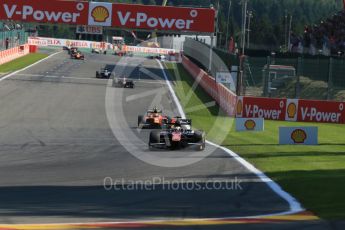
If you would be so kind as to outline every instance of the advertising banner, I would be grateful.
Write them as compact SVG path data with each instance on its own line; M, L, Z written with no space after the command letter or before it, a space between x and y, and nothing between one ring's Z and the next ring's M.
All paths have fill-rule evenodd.
M282 145L318 145L318 127L280 127L279 130L279 144Z
M113 4L113 19L112 26L114 27L138 29L178 31L183 31L213 33L215 29L215 9L197 8L171 7L153 6L130 4Z
M227 72L217 72L216 75L216 82L218 83L229 84L233 82L232 79L231 73Z
M159 55L159 54L163 55L167 55L171 54L176 53L176 50L172 49L154 48L147 47L131 46L124 46L123 49L123 51L137 53L155 54Z
M336 123L345 123L345 109L344 111L345 102L318 101L308 100L298 100L298 121L309 122L313 122Z
M48 46L48 41L44 39L30 38L28 40L28 44L31 45L40 46L38 47L43 47Z
M78 40L58 39L54 38L38 37L30 37L29 39L29 43L36 43L39 47L39 44L45 44L42 46L52 46L65 47L63 46L69 47L86 48L90 48L90 49L94 48L98 48L99 49L104 47L104 45L109 47L112 44L101 42L95 42L82 40Z
M76 33L81 34L95 34L102 35L103 33L103 27L101 26L90 26L84 25L80 25L76 27Z
M297 99L287 99L286 107L285 120L288 121L297 121L298 115L298 110L299 100Z
M119 28L134 29L160 30L164 31L193 32L213 33L215 29L215 10L210 8L165 7L159 6L132 4L125 4L101 2L50 0L2 0L0 4L0 20L10 20L26 22L47 23L75 24L82 25L115 27Z
M95 26L106 26L110 27L112 25L112 21L113 13L112 3L98 2L90 2L89 7L88 25Z
M236 123L236 131L264 131L264 119L262 118L237 118L235 119Z
M286 99L265 98L247 97L238 97L236 109L237 109L237 117L252 118L262 118L270 120L285 120L286 104Z
M10 20L26 22L49 23L77 24L88 24L88 15L89 3L84 1L70 1L48 0L50 1L42 0L27 0L23 1L15 0L1 0L0 7L0 20Z

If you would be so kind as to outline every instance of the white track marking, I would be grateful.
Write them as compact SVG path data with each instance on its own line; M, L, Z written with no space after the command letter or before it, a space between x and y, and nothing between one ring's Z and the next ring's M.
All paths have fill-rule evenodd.
M207 141L207 144L211 145L224 151L241 164L251 172L257 175L261 181L267 184L271 189L288 203L291 209L283 214L288 214L301 212L305 210L297 200L288 193L283 190L280 186L261 171L248 162L237 154L229 149L216 144L209 141ZM158 59L157 61L161 69L167 84L170 92L181 116L186 117L182 107L173 89L162 64ZM271 214L269 215L280 215L281 213Z
M8 78L12 77L12 76L17 74L34 66L54 56L63 52L64 51L60 51L50 55L49 56L34 63L22 69L16 71L5 76L1 78L0 77L0 82L7 79Z

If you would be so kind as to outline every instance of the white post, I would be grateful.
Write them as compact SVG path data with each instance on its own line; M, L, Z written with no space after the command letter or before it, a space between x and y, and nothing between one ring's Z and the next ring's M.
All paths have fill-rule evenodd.
M232 0L230 0L229 5L228 11L227 24L226 40L226 47L224 48L228 49L229 47L229 31L230 15L232 3Z
M242 3L243 4L242 9L243 12L242 13L243 18L242 19L242 55L244 55L246 39L246 34L247 14L246 16L248 0L243 0Z

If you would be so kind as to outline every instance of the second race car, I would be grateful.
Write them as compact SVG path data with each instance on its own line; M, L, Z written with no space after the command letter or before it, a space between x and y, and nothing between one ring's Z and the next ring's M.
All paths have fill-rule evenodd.
M148 110L145 116L139 115L138 118L138 127L141 128L145 128L160 129L166 127L166 125L169 121L170 118L168 116L164 115L163 114L162 110L158 110L157 108L153 108L152 110Z

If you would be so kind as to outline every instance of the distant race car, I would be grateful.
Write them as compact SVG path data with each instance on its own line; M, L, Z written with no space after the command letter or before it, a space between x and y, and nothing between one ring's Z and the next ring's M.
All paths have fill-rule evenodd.
M170 118L162 113L162 110L159 110L155 108L151 110L148 110L145 116L139 115L138 118L138 127L141 128L151 128L155 129L159 128L160 129L166 127L166 124L169 122Z
M106 68L102 68L101 71L96 71L96 78L101 78L108 79L110 78L112 74L111 71L110 71Z
M151 131L149 139L149 150L160 149L168 149L173 150L185 148L190 147L195 147L195 150L199 151L203 151L206 145L205 132L198 130L191 130L191 120L187 119L176 118L174 122L168 124L167 129L159 130L155 130Z
M103 53L105 56L107 53L107 51L105 50L103 51L97 48L93 48L91 51L92 53L99 54Z
M84 60L85 58L84 54L82 54L82 53L78 51L74 53L71 53L71 58L74 59L80 60Z
M133 80L130 80L126 78L120 78L114 77L113 82L113 87L122 88L133 88L131 89L135 88L135 85Z
M68 51L68 52L70 55L74 54L78 52L78 48L74 47L66 47Z

